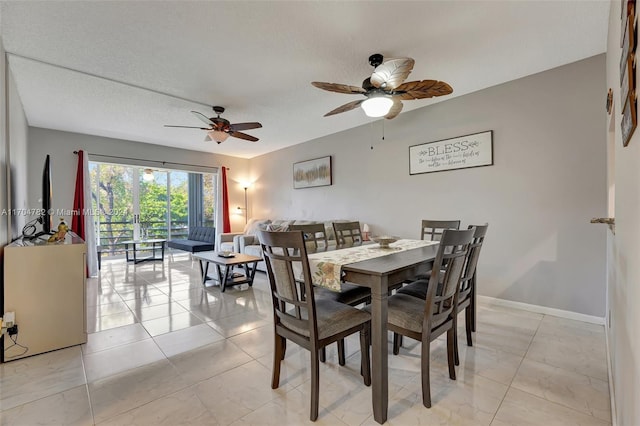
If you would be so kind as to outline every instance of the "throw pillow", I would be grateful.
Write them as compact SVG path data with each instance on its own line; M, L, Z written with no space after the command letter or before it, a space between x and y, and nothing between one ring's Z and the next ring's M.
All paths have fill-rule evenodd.
M267 225L267 231L276 232L283 232L288 230L288 224L274 224L272 223Z
M271 220L260 219L258 220L251 219L245 228L244 233L244 234L249 235L256 235L257 231L264 230L266 230L268 224L271 223Z

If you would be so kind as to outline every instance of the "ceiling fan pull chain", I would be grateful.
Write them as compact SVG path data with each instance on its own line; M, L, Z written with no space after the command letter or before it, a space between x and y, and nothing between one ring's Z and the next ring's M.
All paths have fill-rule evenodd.
M371 134L370 143L370 150L373 150L374 148L373 143L374 145L374 135L375 131L374 126L374 122L370 122L370 127L371 131L370 136Z
M385 128L384 124L385 122L384 120L380 120L382 121L382 138L383 142L385 139L385 135L384 130L385 132Z

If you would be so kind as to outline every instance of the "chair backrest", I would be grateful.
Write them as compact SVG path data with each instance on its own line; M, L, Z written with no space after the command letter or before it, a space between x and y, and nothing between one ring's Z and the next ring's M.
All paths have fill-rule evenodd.
M323 243L324 247L328 247L328 238L326 234L326 230L323 223L318 223L316 224L295 224L289 225L289 231L302 231L305 242L308 248L318 248L319 244L317 243Z
M473 229L474 233L472 241L469 246L466 263L460 282L459 303L462 303L472 297L472 290L474 282L474 277L481 249L485 237L488 229L488 224L483 225L470 225L467 229Z
M348 244L355 243L363 241L362 234L359 222L355 221L353 222L333 222L333 227L336 238L336 242L339 244Z
M259 231L258 236L261 246L268 276L271 292L273 305L275 326L277 331L283 329L316 342L318 335L314 295L305 242L301 231L272 232L268 231ZM302 291L300 284L304 287L304 291Z
M453 318L460 281L466 260L468 249L474 234L474 230L455 230L445 229L442 234L437 254L434 262L428 287L425 308L425 318L429 321L432 331Z
M421 239L424 240L436 241L440 241L442 233L445 229L449 229L458 230L460 227L460 220L422 220L421 233Z

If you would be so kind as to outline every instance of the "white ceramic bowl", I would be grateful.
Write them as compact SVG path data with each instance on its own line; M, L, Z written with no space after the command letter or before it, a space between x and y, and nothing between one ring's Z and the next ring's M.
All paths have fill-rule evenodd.
M371 236L370 239L375 242L379 244L380 248L389 248L389 244L396 242L398 238L391 236L384 235L382 236Z

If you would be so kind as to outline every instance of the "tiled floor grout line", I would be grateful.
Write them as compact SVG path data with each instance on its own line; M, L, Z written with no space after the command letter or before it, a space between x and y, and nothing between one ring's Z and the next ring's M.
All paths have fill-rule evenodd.
M90 392L89 387L89 383L87 375L86 368L84 360L84 352L81 346L80 351L80 359L81 361L85 384L85 388L87 395L88 404L92 422L93 425L95 425L95 419L92 401Z
M598 420L603 420L596 417L592 414L561 403L560 402L552 401L540 396L518 388L513 388L521 392L523 392L533 396L533 397L542 399L548 402L562 407L583 415L587 415ZM538 332L543 321L548 315L544 314L536 330L518 367L508 387L507 392L512 388L512 384L520 369ZM540 362L552 367L557 368L598 380L602 380L582 373L575 372L571 370L568 370L562 367L553 365L546 362ZM506 397L506 393L504 398L501 402L493 418L492 423Z
M539 329L541 324L545 317L544 313L539 321L535 331L533 334L525 352L520 361L519 365L510 381L506 391L491 420L490 425L493 424L494 421L503 404L510 389L512 389L512 385L522 365Z

